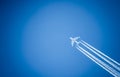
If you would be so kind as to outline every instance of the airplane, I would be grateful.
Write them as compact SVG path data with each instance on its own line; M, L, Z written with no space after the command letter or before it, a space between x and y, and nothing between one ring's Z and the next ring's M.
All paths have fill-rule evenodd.
M74 38L70 37L72 47L73 46L75 42L78 46L79 42L76 40L80 38L81 37L76 37Z

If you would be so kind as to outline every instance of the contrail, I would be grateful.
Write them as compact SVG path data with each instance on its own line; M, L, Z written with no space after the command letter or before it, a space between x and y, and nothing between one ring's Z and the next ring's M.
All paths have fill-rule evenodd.
M80 46L76 46L76 48L89 58L100 66L111 74L116 77L120 77L119 71L118 73L115 69L114 69L108 65L104 63L104 62L97 58L93 55L91 54L81 47Z
M81 37L76 37L74 38L70 37L71 41L71 45L73 46L75 42L76 45L74 46L81 52L89 58L100 66L104 69L111 74L116 77L120 77L120 63L119 63L111 58L100 51L95 48L89 44L82 40L81 39L78 43L77 39ZM81 45L84 46L82 49ZM89 51L86 50L87 48L88 50Z
M119 64L116 65L114 62L116 62L112 59L113 62L110 61L111 59L109 57L98 50L94 48L93 50L93 47L88 44L82 40L81 41L80 43L87 48L97 55L102 59L109 63L111 65L115 68L120 71L120 67L116 66ZM106 59L109 58L110 60ZM95 50L94 51L94 49L95 49ZM102 54L101 55L101 53L102 53ZM105 59L105 57L106 57L106 58Z
M119 66L120 66L120 63L119 63L106 55L100 51L89 44L82 40L81 41L89 47L90 47L94 50L100 54L104 56L108 59L110 60Z

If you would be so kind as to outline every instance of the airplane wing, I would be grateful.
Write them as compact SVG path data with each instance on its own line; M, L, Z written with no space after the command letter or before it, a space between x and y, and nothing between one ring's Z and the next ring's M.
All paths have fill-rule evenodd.
M74 43L74 42L73 40L71 43L72 47Z
M75 37L75 40L79 39L81 37Z

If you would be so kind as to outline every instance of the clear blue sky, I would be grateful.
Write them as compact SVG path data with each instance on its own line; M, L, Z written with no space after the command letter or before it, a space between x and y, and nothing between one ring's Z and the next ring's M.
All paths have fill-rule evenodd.
M82 40L84 40L101 51L114 59L119 62L120 62L120 26L120 4L119 0L63 0L38 0L40 1L32 0L29 1L25 0L16 0L10 1L5 0L0 2L1 12L1 20L0 31L2 35L0 39L1 39L1 45L2 43L0 54L1 59L0 66L1 74L0 72L1 77L112 77L111 75L96 64L73 47L71 47L71 45L69 37L73 36L80 36Z

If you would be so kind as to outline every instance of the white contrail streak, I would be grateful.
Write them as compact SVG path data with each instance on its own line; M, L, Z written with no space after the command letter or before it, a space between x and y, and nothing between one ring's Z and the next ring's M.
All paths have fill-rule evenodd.
M108 56L101 52L100 51L89 44L82 40L81 41L96 51L110 60L120 66L120 63L119 63Z
M118 73L114 68L113 68L106 64L104 62L97 58L93 55L91 54L87 51L78 45L76 45L76 48L89 58L100 66L111 74L116 77L120 77L119 71Z
M107 62L111 65L116 69L120 71L120 67L119 67L114 63L107 59L108 56L104 54L98 50L93 50L96 48L92 49L94 48L83 41L79 42L84 46L90 50L102 59ZM104 57L107 56L106 58ZM101 53L103 54L100 54Z
M70 37L71 41L71 45L73 46L75 42L76 45L74 46L85 55L100 66L104 69L111 74L116 77L120 77L120 63L119 63L106 55L92 46L84 41L82 40L81 39L78 43L77 39L81 38L80 37L76 37L74 38Z

